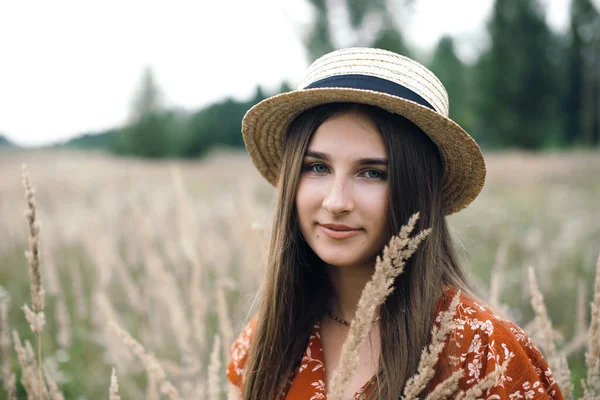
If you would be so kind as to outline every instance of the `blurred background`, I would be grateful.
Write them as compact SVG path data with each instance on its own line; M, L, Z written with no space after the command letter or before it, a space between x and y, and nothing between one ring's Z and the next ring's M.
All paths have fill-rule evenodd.
M0 133L6 146L58 146L105 149L113 153L154 157L199 157L217 146L243 147L240 132L240 119L249 107L265 97L296 87L310 62L333 49L350 46L371 46L391 50L418 60L439 75L450 96L450 116L472 134L483 148L553 149L571 147L598 147L600 141L600 34L599 0L494 0L444 2L432 0L291 0L283 2L260 0L250 2L226 1L124 2L109 1L96 4L61 1L31 5L17 2L5 3L0 10L0 53L3 61L0 71Z
M66 399L106 399L113 366L119 381L119 393L126 399L160 399L167 379L184 399L225 399L228 347L249 318L264 269L275 190L255 171L244 149L240 130L241 118L252 105L268 96L297 87L311 61L333 49L350 46L375 46L408 55L432 69L445 85L450 96L450 116L467 130L483 148L488 173L482 194L466 209L448 218L453 237L474 288L499 311L523 326L547 355L549 350L531 303L528 268L533 267L552 322L552 339L570 364L552 370L574 383L576 397L582 394L580 382L589 373L585 360L600 236L600 0L328 0L80 1L24 2L0 0L0 383L0 399L10 398L12 373L16 398L40 398L26 390L38 343L23 314L23 304L31 304L28 264L24 252L32 244L23 211L26 207L20 164L27 163L35 193L36 213L40 228L40 268L46 295L44 330L40 336L45 382L54 381ZM145 356L127 340L112 322L140 343ZM17 358L18 338L32 357Z

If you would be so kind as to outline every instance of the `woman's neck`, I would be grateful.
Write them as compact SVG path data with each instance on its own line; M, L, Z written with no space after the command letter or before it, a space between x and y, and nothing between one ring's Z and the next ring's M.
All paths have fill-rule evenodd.
M374 268L362 266L358 267L342 267L328 266L327 271L331 285L332 290L330 295L329 306L332 312L336 315L347 321L353 320L359 299L366 284L371 278Z

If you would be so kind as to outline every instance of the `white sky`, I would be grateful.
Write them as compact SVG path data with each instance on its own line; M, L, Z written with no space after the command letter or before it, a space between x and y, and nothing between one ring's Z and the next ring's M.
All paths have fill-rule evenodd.
M21 145L45 144L87 132L118 126L126 120L134 93L145 65L152 67L168 106L195 109L230 95L241 99L250 97L258 83L274 91L284 79L297 84L308 66L300 34L310 23L310 9L305 0L222 0L209 2L176 0L164 1L138 0L69 1L65 0L39 1L0 0L0 133ZM441 34L450 33L459 41L461 54L467 58L483 47L485 23L491 9L492 0L417 0L413 10L401 10L405 34L412 48L430 50ZM570 0L546 0L550 25L561 30L566 28Z

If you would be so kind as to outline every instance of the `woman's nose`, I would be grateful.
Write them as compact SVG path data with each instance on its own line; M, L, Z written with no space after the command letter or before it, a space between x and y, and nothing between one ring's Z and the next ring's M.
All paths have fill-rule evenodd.
M323 207L333 215L338 215L352 211L354 207L351 191L347 184L343 180L336 179L332 184L325 196L323 203Z

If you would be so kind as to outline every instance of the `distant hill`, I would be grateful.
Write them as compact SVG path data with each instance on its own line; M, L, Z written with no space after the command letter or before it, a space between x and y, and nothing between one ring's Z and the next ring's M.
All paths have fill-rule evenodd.
M0 147L18 147L17 145L12 142L7 138L4 136L0 134Z
M86 133L71 139L65 142L56 145L56 147L68 147L86 149L109 149L113 142L114 138L117 133L117 129L112 129L110 130L92 133Z

